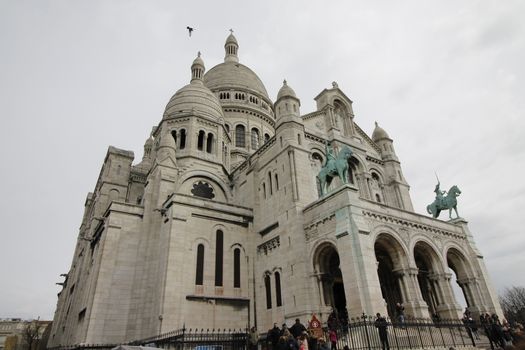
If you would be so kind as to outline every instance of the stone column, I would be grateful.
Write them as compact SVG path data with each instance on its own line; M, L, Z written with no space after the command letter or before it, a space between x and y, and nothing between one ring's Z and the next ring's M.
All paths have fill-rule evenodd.
M440 292L443 296L442 302L438 306L437 310L441 318L455 319L460 318L461 312L461 308L457 302L451 285L451 273L443 273L435 275L437 284L439 286Z
M369 182L371 177L370 174L366 173L362 172L364 173L360 173L358 176L363 179L362 184L363 182L363 192L362 192L365 198L370 199L372 198L372 196Z
M422 318L429 318L428 306L422 297L417 279L418 269L416 268L405 268L403 269L398 269L393 271L398 277L400 282L401 292L403 299L403 303L408 314L415 317Z
M477 278L464 278L457 281L461 287L464 293L468 306L469 311L475 316L478 317L480 313L486 310L486 306L484 304L482 296L480 292Z
M365 197L366 199L370 199L370 192L367 184L366 177L365 173L357 173L355 174L358 190L359 188L359 195Z

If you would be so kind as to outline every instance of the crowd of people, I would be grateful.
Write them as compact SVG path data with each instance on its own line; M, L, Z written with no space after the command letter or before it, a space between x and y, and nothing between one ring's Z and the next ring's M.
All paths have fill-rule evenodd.
M335 331L329 333L330 343L330 346L324 337L317 337L312 331L308 329L301 323L299 319L296 319L294 324L289 329L285 323L280 329L275 322L272 329L268 330L267 335L267 341L272 350L337 350L337 340ZM257 336L250 336L251 349L256 350L257 342ZM251 335L257 331L252 327Z
M290 328L284 323L280 328L276 323L266 334L267 350L338 350L338 329L344 329L344 325L349 323L346 317L338 317L337 311L333 311L327 319L327 328L320 334L302 324L298 318ZM519 323L511 324L504 319L500 321L497 315L487 313L481 314L478 323L473 318L467 307L463 315L462 321L472 339L480 340L479 328L483 331L495 348L508 349L518 348L525 349L525 334L523 325ZM389 350L390 346L388 338L388 331L389 323L385 317L377 313L373 324L377 329L383 350ZM256 328L252 327L249 338L250 350L258 350L258 345L261 339ZM395 308L398 327L405 328L405 322L404 307L401 303L397 303ZM431 316L435 323L441 322L439 315L435 314ZM350 350L345 345L342 350Z
M480 325L483 329L488 339L497 347L505 349L510 348L519 347L520 349L525 348L525 334L523 325L520 323L516 323L512 325L505 319L499 320L499 317L495 314L484 313L480 315ZM467 309L463 317L464 322L472 320L470 313ZM470 329L477 334L477 328L474 326ZM474 322L470 323L474 325Z

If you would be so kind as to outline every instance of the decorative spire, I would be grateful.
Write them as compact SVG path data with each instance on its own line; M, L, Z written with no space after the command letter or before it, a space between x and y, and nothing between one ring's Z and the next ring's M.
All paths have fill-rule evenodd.
M233 29L230 29L231 34L227 37L225 45L225 62L239 62L239 60L237 54L239 45L238 44L237 40L233 34Z
M201 57L201 53L199 50L197 57L193 62L191 68L192 75L191 82L192 83L198 83L198 82L202 83L203 75L204 77L205 68L204 63Z

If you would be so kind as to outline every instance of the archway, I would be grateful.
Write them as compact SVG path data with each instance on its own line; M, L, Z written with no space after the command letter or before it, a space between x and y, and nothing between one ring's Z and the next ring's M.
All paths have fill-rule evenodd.
M438 310L438 306L440 303L439 297L436 288L435 277L439 272L437 267L439 259L438 259L437 255L431 246L424 242L417 242L414 248L414 258L418 272L417 279L423 300L425 301L428 307L429 314L432 315L437 314Z
M377 262L377 270L382 296L386 304L389 317L394 318L396 313L395 308L396 303L400 302L404 302L401 290L399 277L396 271L397 271L403 268L402 261L407 259L400 244L392 237L386 234L381 234L375 242L374 249Z
M447 252L447 263L448 267L452 270L456 278L456 282L460 289L463 297L466 304L466 307L470 309L478 305L475 305L474 297L472 291L474 286L470 283L473 281L469 278L472 277L472 274L467 261L463 254L459 250L455 248L450 248ZM460 301L461 298L456 295L456 301ZM457 294L456 289L453 293Z
M347 317L346 300L344 285L342 274L340 267L340 260L339 255L335 247L330 244L325 244L317 249L317 252L315 260L316 270L319 272L323 300L325 305L330 306L337 312L339 319L344 319Z

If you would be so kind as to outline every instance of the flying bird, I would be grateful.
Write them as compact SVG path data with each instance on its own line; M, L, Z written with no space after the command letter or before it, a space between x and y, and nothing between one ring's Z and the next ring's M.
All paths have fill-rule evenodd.
M190 38L192 34L192 33L194 30L194 28L187 26L187 29L189 33Z

